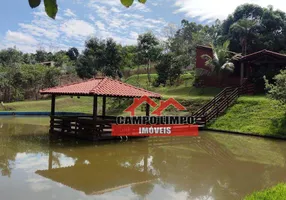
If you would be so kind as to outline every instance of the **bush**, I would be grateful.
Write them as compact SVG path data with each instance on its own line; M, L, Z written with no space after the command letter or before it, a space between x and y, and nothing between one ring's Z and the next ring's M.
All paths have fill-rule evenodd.
M263 191L254 192L254 193L245 197L245 200L280 200L285 199L286 195L286 185L285 183L281 183L269 189L267 189Z
M286 70L281 70L280 73L273 78L275 82L274 84L270 84L268 80L267 80L264 75L265 85L266 90L268 90L268 94L270 98L275 99L279 101L283 104L286 104Z

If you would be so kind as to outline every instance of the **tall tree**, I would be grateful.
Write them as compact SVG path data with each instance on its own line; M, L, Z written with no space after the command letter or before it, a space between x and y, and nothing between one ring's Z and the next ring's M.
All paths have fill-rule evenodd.
M53 55L49 55L46 51L42 50L37 50L35 56L35 61L38 63L49 61L51 61L50 57Z
M18 64L23 62L23 54L22 52L17 50L17 49L12 48L8 48L0 51L0 65L7 66L15 66L15 64Z
M111 39L105 40L100 40L97 38L92 38L87 40L85 44L85 48L82 55L80 55L77 61L76 68L78 75L82 78L90 78L94 76L100 72L105 75L114 77L119 75L121 58L119 52L118 47L115 42Z
M186 20L182 20L181 25L181 27L176 33L173 37L169 37L167 41L167 50L173 52L174 56L178 56L183 62L185 66L185 67L190 66L195 66L196 50L197 45L208 45L213 42L216 37L219 24L218 20L214 25L210 26L198 24L194 22L190 22Z
M159 55L161 50L159 46L159 41L152 32L147 32L147 33L140 35L139 36L137 40L138 40L138 57L142 64L143 64L147 67L146 68L148 79L148 86L150 85L151 81L151 63L158 60L158 55Z
M77 60L78 56L79 56L79 52L77 48L74 47L70 48L67 52L68 57L69 55L70 60L74 60L73 61Z
M221 44L226 40L230 40L230 50L236 52L242 52L244 55L246 50L248 54L264 49L266 49L278 52L285 51L286 47L284 44L286 43L285 31L286 33L286 14L283 12L278 10L274 10L272 6L265 8L259 6L254 4L244 4L237 7L235 11L225 20L224 20L219 29L219 40L215 41Z
M120 64L122 58L119 51L118 47L116 43L112 38L106 40L105 54L105 58L103 66L101 71L106 75L109 76L114 77L118 76L121 77Z
M230 28L232 33L237 34L238 34L240 38L240 42L242 49L242 55L247 55L247 48L250 38L255 37L255 33L257 28L256 23L257 25L257 21L255 20L244 19L240 19L240 20L233 24Z
M164 87L167 83L168 82L171 86L175 84L178 79L179 79L182 72L182 69L184 65L184 60L179 58L178 56L174 56L174 54L169 52L169 53L164 54L160 55L160 61L155 67L156 70L158 74L158 76L156 80L156 85L154 86L159 86L161 83Z

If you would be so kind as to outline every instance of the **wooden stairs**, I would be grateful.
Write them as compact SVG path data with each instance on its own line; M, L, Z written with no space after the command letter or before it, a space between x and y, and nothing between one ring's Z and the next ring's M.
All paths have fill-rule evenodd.
M243 84L241 86L237 87L227 87L225 88L217 95L210 101L194 113L191 115L194 117L195 123L201 127L203 127L209 122L210 122L215 119L219 116L226 111L226 109L233 105L239 96L244 94L251 95L254 93L254 84L250 83L246 80L245 80Z

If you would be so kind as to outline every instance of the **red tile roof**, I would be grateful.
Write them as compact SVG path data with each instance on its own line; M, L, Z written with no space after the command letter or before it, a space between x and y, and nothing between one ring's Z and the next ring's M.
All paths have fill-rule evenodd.
M136 87L126 83L109 78L105 77L106 78L96 78L87 80L79 83L75 83L67 85L60 86L52 88L45 89L40 91L41 94L47 94L70 95L79 95L92 96L96 95L101 96L124 97L139 97L146 96L154 98L161 98L161 95L153 92L148 91L144 89Z

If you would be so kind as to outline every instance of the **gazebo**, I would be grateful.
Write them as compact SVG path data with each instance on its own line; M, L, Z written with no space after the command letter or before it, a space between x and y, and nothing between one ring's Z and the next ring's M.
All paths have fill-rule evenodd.
M131 98L139 98L145 96L160 99L162 95L136 87L126 83L106 77L102 77L100 78L95 78L76 83L41 90L40 94L44 95L48 94L51 95L50 133L57 133L63 135L71 135L80 138L94 140L107 139L111 139L111 126L116 120L116 116L106 116L106 97ZM74 116L63 116L55 115L56 96L63 96L61 95L72 96L93 96L93 111L92 115ZM98 98L102 97L102 114L98 115ZM148 116L150 112L150 106L146 103L146 116Z

